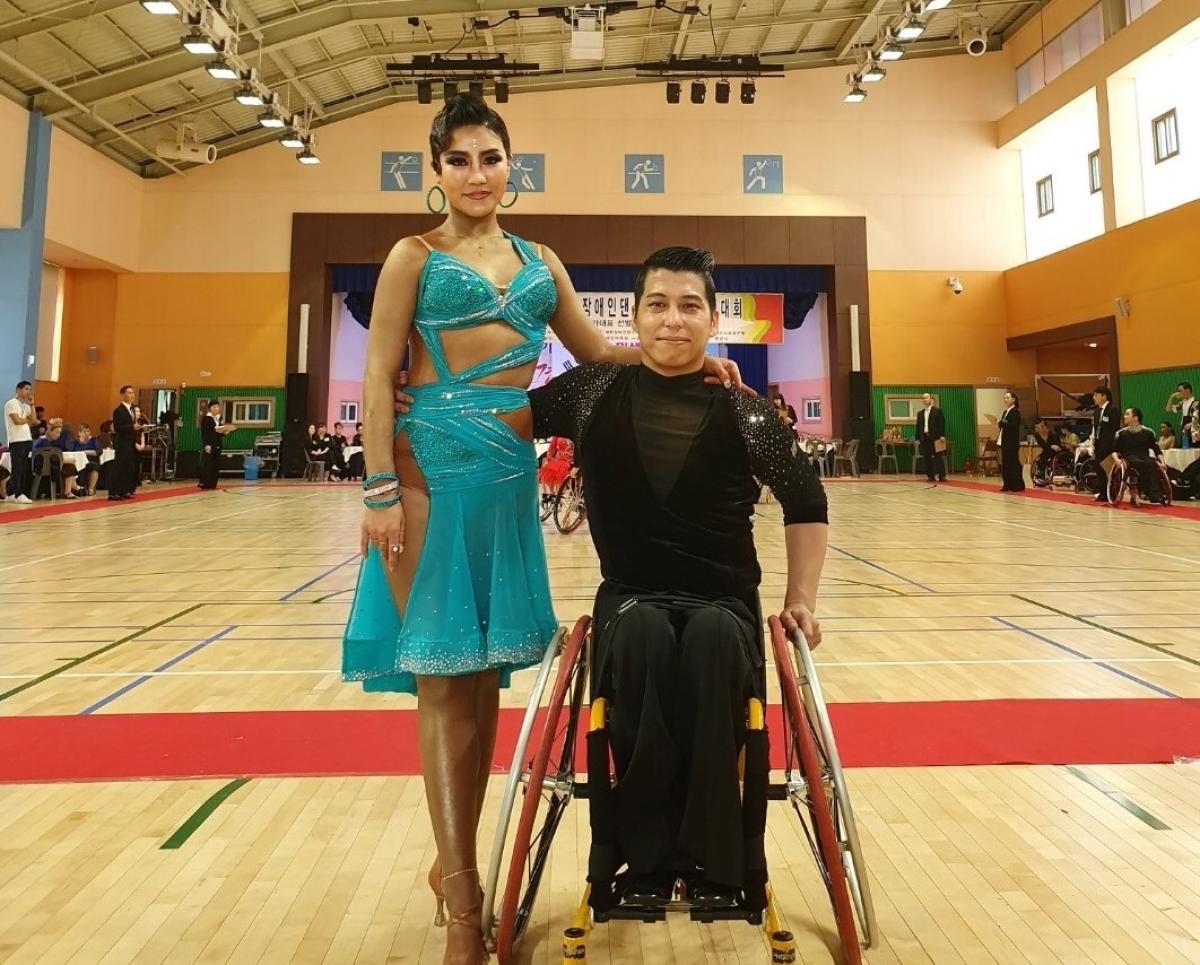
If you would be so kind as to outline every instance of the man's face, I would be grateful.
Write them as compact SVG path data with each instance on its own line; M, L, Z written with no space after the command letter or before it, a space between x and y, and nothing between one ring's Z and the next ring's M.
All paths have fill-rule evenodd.
M122 401L131 406L135 398L135 391L131 388L127 388L122 393Z
M1123 414L1123 424L1128 427L1132 427L1138 425L1138 421L1132 409L1126 409Z
M211 404L209 407L209 414L215 419L219 416L220 410L220 404Z
M1096 406L1103 406L1107 400L1101 393L1093 393L1093 400Z
M56 441L60 438L62 431L62 426L50 426L47 431L47 439L51 441Z
M1192 398L1193 392L1190 388L1186 388L1180 385L1179 389L1180 393L1185 400Z
M326 429L325 425L319 424L316 429L316 433L319 437L325 435Z
M702 277L694 273L654 269L647 276L642 297L638 304L634 324L640 340L643 364L663 375L683 374L701 368L706 345L715 332L718 315L709 306Z
M79 437L81 442L86 443L91 439L92 435L90 429L86 427L81 427L79 431Z
M931 407L933 402L932 397L930 394L927 393L923 395L923 403L926 408Z
M32 397L32 386L23 386L16 391L16 397L23 402L28 402Z

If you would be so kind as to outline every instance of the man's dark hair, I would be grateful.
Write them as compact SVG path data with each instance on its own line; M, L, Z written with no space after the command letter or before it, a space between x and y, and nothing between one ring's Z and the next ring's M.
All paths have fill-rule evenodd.
M1093 395L1100 395L1110 402L1112 401L1112 391L1106 386L1098 386L1093 391Z
M321 429L326 428L326 423L322 422L320 422L316 424L316 429Z
M16 390L19 391L27 387L32 387L32 383L26 380L22 380L16 384Z
M1141 409L1137 407L1129 407L1129 411L1136 417L1139 422L1143 422L1143 414Z
M634 287L635 301L634 306L635 312L644 292L646 279L649 273L654 270L694 273L700 276L704 284L706 298L711 311L716 311L716 293L712 275L715 262L711 253L706 250L680 246L673 246L660 249L651 254L644 262L636 277Z
M360 429L364 426L362 422L358 422L354 425L356 429Z
M124 394L127 390L131 390L133 388L132 385L127 384L121 386L119 390L119 394Z
M448 149L453 132L461 127L482 126L493 132L501 140L506 156L512 156L509 134L504 121L496 111L488 106L482 98L469 92L452 96L436 114L431 125L429 140L432 169L441 174L441 155Z
M1190 382L1185 381L1178 384L1177 388L1180 390L1185 390L1189 392L1193 392L1193 388Z
M37 405L35 408L35 412L39 414L44 413L45 407L41 405Z
M209 400L206 407L210 408L214 406L220 406L221 404L219 399L214 398Z

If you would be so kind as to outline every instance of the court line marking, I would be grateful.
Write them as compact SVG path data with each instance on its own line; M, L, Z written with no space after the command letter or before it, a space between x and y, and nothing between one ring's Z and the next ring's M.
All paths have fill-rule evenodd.
M301 592L309 588L343 567L360 558L361 554L357 552L351 556L293 590L280 597L280 601L288 601Z
M930 593L936 592L931 588L864 558L858 556L832 544L828 544L830 549L832 549L859 562L877 569L889 575L893 576Z
M30 559L17 563L0 566L1 572L65 558L134 540L142 539L198 525L207 525L219 520L261 511L261 507L254 506L227 514L207 517L176 525L133 535L104 543L94 544L57 554ZM288 503L312 498L320 493L313 493L282 501Z
M1082 661L1091 662L1100 667L1149 689L1171 698L1180 698L1180 695L1128 673L1104 661L1088 657L1083 653L1035 632L1027 628L1022 628L999 617L993 617L999 622L1065 652L1071 653Z
M1154 830L1172 830L1169 826L1152 814L1146 811L1139 805L1098 778L1094 778L1081 768L1071 765L1064 765L1065 769L1074 776L1095 789Z
M231 625L172 658L155 669L153 673L143 674L136 679L81 711L79 715L90 715L127 693L150 681L154 675L159 674L225 636L236 629L236 625Z
M116 641L73 660L0 694L0 702L9 698L44 681L64 673L78 665L159 628L177 618L198 609L201 604L194 604Z
M161 846L159 850L172 850L180 848L212 813L231 795L250 780L249 778L237 778L219 789L197 808Z

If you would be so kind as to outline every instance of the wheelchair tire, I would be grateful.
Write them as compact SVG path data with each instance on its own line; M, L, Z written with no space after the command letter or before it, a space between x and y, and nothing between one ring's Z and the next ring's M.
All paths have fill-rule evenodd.
M586 517L582 478L578 475L573 475L564 480L560 486L554 502L553 512L555 524L561 534L569 534L578 528Z
M1030 474L1033 485L1039 488L1046 488L1052 485L1052 459L1039 454L1035 459L1032 465Z
M832 788L833 823L858 924L859 933L865 947L870 948L876 943L877 925L865 859L859 839L848 787L842 767L836 741L811 652L802 634L791 634L790 642L797 661L800 693L827 781ZM777 631L772 624L772 635ZM784 632L780 624L778 632Z
M1160 475L1160 483L1162 490L1163 501L1162 505L1169 506L1173 503L1173 495L1170 477L1165 466L1160 463L1156 463L1157 469Z
M553 513L556 500L556 496L547 492L539 491L539 514L540 522L544 523L550 518Z
M818 753L813 729L800 693L792 648L776 617L770 620L773 651L783 699L784 739L788 764L788 797L802 824L816 859L830 898L845 962L849 965L861 965L861 954L846 869L833 820L833 812L826 789L826 778ZM794 781L790 765L794 758L799 762L802 782Z
M1102 470L1094 458L1088 457L1076 467L1077 491L1095 494L1105 492L1106 481Z
M582 617L576 624L564 648L539 737L526 772L525 790L497 924L496 949L500 965L509 965L532 915L554 837L574 790L576 741L587 678L587 653L586 640L591 618ZM535 836L534 827L540 817L541 826ZM552 765L554 770L547 786L547 774Z
M1119 465L1114 465L1108 476L1106 493L1108 503L1115 506L1119 504L1127 491L1126 471Z

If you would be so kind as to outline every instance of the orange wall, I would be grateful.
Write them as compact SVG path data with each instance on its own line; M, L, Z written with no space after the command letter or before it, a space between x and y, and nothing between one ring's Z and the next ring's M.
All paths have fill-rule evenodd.
M1036 349L1036 369L1038 373L1051 374L1092 374L1109 373L1109 354L1106 348L1089 349L1083 344L1077 343L1072 345L1062 346L1050 346Z
M1200 289L1200 200L1127 226L1045 258L1013 268L1003 274L1008 304L1008 331L1011 336L1040 331L1115 314L1114 301L1119 298L1129 300L1131 317L1117 320L1120 363L1125 372L1200 364L1200 340L1196 329Z
M1032 384L1034 360L1032 352L1008 353L1005 343L1007 334L1004 277L1001 272L959 272L958 276L964 287L963 295L955 295L947 283L947 272L870 271L869 278L871 305L872 375L874 384L987 384L988 377L996 377L1004 384Z
M116 403L113 369L115 338L115 313L118 274L108 271L67 269L65 276L60 379L58 383L37 382L36 396L50 416L61 416L71 423L89 422L94 430L109 416ZM94 364L87 361L88 346L96 346L99 360Z

